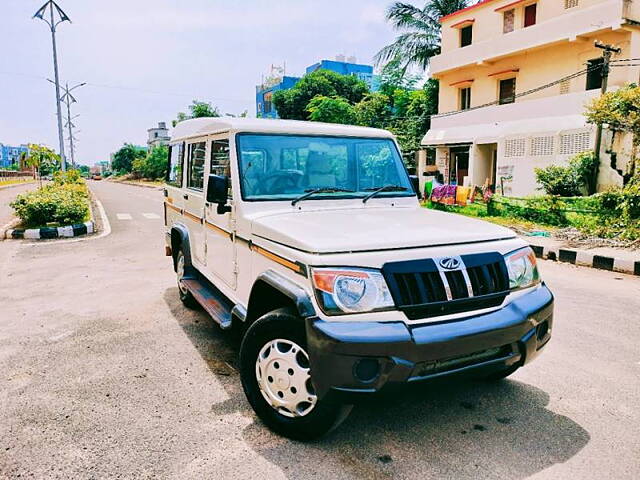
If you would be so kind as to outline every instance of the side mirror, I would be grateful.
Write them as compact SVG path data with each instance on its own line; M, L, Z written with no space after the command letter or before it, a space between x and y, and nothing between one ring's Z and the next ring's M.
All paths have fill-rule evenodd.
M213 174L208 177L206 201L208 202L217 204L217 214L223 214L230 211L232 207L226 205L228 196L229 184L229 177L225 176L213 175Z
M419 189L419 177L416 175L409 175L410 180L417 197L421 199L421 193Z

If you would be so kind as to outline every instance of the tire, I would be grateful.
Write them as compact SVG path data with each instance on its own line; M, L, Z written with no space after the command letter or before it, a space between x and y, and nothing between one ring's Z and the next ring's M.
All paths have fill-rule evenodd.
M309 370L305 327L301 319L289 308L280 308L264 315L249 327L243 339L240 350L240 370L243 389L250 404L258 416L270 429L279 434L293 439L307 441L323 436L339 425L347 416L352 407L323 399L319 401L315 395ZM260 385L259 376L263 385Z
M498 371L497 371L483 377L482 380L489 382L496 382L506 378L512 374L519 369L520 365L514 365Z
M177 252L176 259L176 270L178 289L180 299L186 307L191 309L195 309L199 307L198 303L191 293L186 288L182 283L182 277L184 276L185 266L185 256L181 247Z

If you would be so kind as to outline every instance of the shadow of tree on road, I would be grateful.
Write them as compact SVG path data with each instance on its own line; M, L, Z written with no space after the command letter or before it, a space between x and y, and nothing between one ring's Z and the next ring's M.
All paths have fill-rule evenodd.
M355 406L347 420L332 434L314 443L301 443L282 438L270 432L257 418L244 432L245 441L257 452L292 478L335 476L336 471L346 478L469 478L525 478L559 463L565 462L578 453L589 441L589 433L571 419L548 410L549 395L541 389L515 380L487 383L452 379L426 383L388 392L363 401ZM255 416L244 397L237 370L237 360L241 338L239 333L221 331L204 311L188 311L180 304L176 288L166 290L164 298L178 323L210 369L219 379L230 398L224 402L215 404L210 408L213 415L241 414Z

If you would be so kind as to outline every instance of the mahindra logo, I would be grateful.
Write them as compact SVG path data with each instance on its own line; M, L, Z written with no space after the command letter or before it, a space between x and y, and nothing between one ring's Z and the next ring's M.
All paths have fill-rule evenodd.
M447 257L439 260L439 263L442 268L448 270L454 270L459 268L461 263L461 261L457 258L451 257Z

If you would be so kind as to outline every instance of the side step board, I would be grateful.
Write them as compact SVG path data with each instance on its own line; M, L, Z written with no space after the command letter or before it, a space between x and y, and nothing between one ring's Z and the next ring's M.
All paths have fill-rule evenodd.
M222 329L229 329L232 325L232 317L231 313L233 305L212 283L198 274L194 276L186 277L182 280L184 284L198 302L211 317L219 324Z

